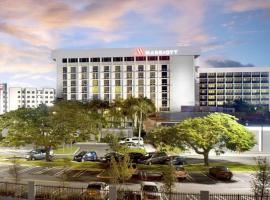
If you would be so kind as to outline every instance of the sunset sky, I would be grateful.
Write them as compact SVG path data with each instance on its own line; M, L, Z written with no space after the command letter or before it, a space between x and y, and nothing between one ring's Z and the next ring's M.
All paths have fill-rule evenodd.
M41 87L46 86L55 87L55 66L50 57L51 50L58 48L85 48L118 47L168 46L183 45L197 45L201 47L201 67L215 67L230 66L234 67L249 66L270 66L270 0L0 0L0 83L7 82L9 86Z

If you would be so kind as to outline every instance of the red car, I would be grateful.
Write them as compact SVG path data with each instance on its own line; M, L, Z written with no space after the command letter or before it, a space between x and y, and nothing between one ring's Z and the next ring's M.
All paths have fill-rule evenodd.
M210 175L219 179L231 180L231 179L233 176L232 172L226 167L224 166L217 166L209 168L209 173Z

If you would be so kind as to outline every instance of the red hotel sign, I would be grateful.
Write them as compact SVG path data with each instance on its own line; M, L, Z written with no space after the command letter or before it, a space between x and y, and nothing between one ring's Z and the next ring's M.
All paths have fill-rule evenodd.
M178 50L176 49L166 49L160 50L162 49L152 50L146 50L143 48L136 48L135 51L135 55L138 56L143 56L147 55L150 56L165 55L176 55L178 54Z

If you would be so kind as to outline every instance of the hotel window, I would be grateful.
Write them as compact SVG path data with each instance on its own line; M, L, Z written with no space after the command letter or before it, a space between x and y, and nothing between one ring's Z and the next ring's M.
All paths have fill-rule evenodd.
M93 66L93 72L98 72L98 66Z
M109 86L110 85L110 81L108 80L104 80L104 86Z
M138 78L144 78L144 73L143 72L139 72L138 74Z
M104 93L110 93L110 87L104 87Z
M166 100L162 100L162 107L167 107L167 101Z
M67 67L63 67L63 73L67 73Z
M132 78L132 72L127 72L127 79Z
M123 60L123 58L121 57L113 57L113 62L122 62Z
M251 78L249 77L244 77L243 80L244 83L250 83L251 82Z
M167 65L162 65L162 69L160 70L164 71L167 71Z
M260 72L253 72L252 75L252 77L260 77Z
M87 73L82 73L81 76L82 79L87 79L88 77L87 78Z
M132 86L132 80L127 80L127 86Z
M121 70L120 66L115 66L115 72L120 72Z
M83 67L81 68L82 72L82 73L86 73L87 71L87 67Z
M167 85L167 79L162 79L162 85Z
M134 57L125 57L124 60L127 61L134 61Z
M98 73L93 73L92 75L92 79L98 79Z
M76 74L71 74L71 79L76 79Z
M76 86L76 81L71 81L71 86Z
M167 91L167 86L162 86L162 92L167 92L168 90Z
M63 80L67 80L67 74L63 74Z
M138 71L144 71L144 66L143 65L139 65L138 67Z
M79 61L82 62L89 62L89 58L80 58Z
M217 77L224 77L226 75L223 73L217 73Z
M144 84L144 80L138 80L138 84L139 86L143 86Z
M155 72L150 72L150 78L155 78Z
M167 99L168 97L167 93L162 93L162 99Z
M156 91L156 90L155 86L151 86L150 89L150 93L155 93Z
M208 84L208 88L211 89L215 89L216 88L216 84Z
M156 70L156 66L154 65L150 65L150 71L155 71Z
M82 100L87 100L87 94L82 94Z
M156 95L154 94L156 93L151 93L150 96L151 101L154 102L155 102Z
M216 90L208 90L208 94L216 94Z
M110 71L110 67L108 66L104 66L104 72L109 72Z
M121 79L121 73L115 73L115 79Z
M76 93L76 87L71 87L71 93Z
M78 59L76 58L69 58L68 61L70 63L77 63L78 61Z
M96 58L91 58L91 62L100 62L100 58L98 57L94 57Z
M139 95L142 94L143 96L144 91L144 87L139 87L138 89Z
M93 86L98 86L98 80L93 80L92 83Z
M111 62L111 57L103 57L102 60L102 62Z
M63 58L62 61L62 63L67 63L67 58Z
M76 100L76 94L71 94L71 100ZM48 103L48 101L45 101L45 103Z
M146 57L144 56L139 56L141 57L136 57L136 61L146 61Z
M87 86L87 80L82 80L82 86Z
M261 72L261 77L268 77L269 76L269 72Z
M115 80L115 86L121 86L121 81L119 80Z
M246 89L250 89L251 88L251 84L243 84L243 88Z
M251 77L251 73L249 72L243 72L243 77Z
M168 56L159 56L159 60L163 61L170 60L170 57Z
M71 73L76 73L76 67L71 67Z
M127 66L126 72L127 71L128 72L132 72L132 66Z
M105 101L109 101L110 99L110 95L108 94L104 94L104 99Z
M150 85L155 85L155 79L150 79Z
M158 57L156 56L148 56L147 59L149 61L157 61L158 59Z
M104 73L104 79L109 79L110 77L110 73Z
M235 72L234 75L234 77L242 77L242 73L240 72Z
M82 87L82 93L87 93L87 87Z
M242 88L242 84L241 84L237 83L239 84L234 84L234 88L237 89L241 89Z
M67 93L67 88L63 88L63 93Z
M162 72L162 78L167 78L167 72Z
M127 93L132 93L132 87L127 87Z
M228 72L227 74L226 72L226 77L233 77L233 73L232 72Z

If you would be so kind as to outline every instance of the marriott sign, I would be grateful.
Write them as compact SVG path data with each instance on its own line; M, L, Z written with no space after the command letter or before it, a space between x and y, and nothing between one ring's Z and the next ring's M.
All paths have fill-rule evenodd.
M145 55L177 55L178 51L177 49L170 49L166 50L145 50Z

